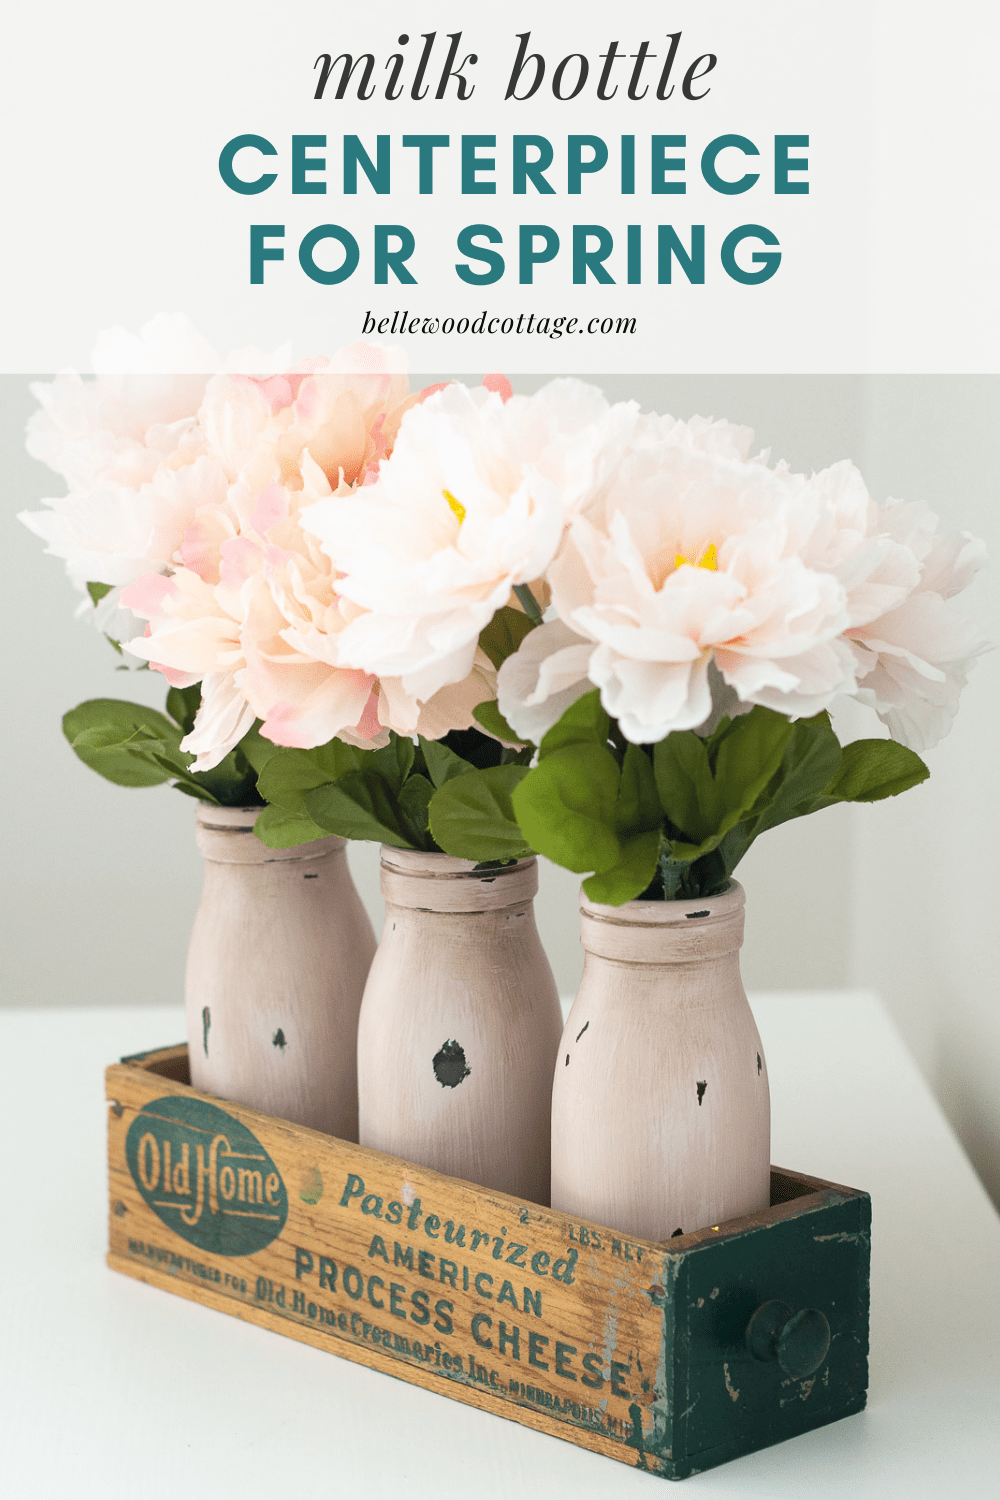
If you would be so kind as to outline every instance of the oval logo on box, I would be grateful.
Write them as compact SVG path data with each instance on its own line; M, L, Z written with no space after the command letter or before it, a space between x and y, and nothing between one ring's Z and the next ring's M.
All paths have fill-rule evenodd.
M126 1156L130 1172L143 1198L165 1225L199 1249L225 1256L246 1256L263 1248L279 1235L287 1218L288 1202L285 1187L273 1161L249 1130L235 1118L213 1105L180 1096L168 1096L145 1105L131 1125L126 1138Z

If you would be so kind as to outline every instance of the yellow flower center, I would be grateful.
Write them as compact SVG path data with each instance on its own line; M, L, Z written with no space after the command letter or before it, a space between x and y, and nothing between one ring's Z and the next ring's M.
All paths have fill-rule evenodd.
M442 495L446 500L449 507L458 520L460 525L463 523L466 515L466 509L449 490L443 488Z
M675 554L674 565L675 570L683 566L694 566L712 571L717 571L717 554L715 544L709 543L695 562L679 552Z

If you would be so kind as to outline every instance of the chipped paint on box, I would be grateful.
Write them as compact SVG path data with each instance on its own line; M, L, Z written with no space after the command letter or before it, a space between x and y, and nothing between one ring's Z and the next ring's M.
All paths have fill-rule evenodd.
M864 1403L867 1343L867 1197L851 1190L779 1173L775 1205L763 1214L654 1245L526 1203L198 1093L185 1082L183 1048L141 1054L109 1069L110 1264L117 1269L336 1353L548 1432L666 1478L679 1478L856 1410ZM754 1308L773 1297L827 1309L838 1329L826 1368L793 1385L748 1352L742 1334Z

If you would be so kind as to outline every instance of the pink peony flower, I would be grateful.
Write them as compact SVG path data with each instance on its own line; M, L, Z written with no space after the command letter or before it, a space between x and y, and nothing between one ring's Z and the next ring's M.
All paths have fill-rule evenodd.
M124 602L150 625L145 636L125 646L176 681L202 681L203 705L183 748L196 755L196 769L211 769L259 717L263 734L278 744L309 748L337 736L352 744L385 744L388 729L436 736L473 723L472 708L495 693L493 667L480 651L463 679L421 705L396 682L344 661L340 646L343 633L362 611L341 593L342 574L302 522L303 510L321 500L342 505L386 453L410 399L405 384L381 366L378 351L370 351L369 372L360 379L323 371L269 384L220 377L210 385L202 415L211 453L232 478L223 501L197 515L180 540L177 567L169 580L143 578L123 595Z

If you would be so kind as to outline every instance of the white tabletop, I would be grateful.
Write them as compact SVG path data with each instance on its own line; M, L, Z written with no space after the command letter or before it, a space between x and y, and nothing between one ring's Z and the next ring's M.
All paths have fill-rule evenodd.
M181 1010L131 1008L0 1012L0 1087L3 1230L0 1252L0 1494L12 1500L231 1500L339 1500L340 1496L473 1497L478 1500L571 1495L577 1500L662 1493L662 1481L557 1440L136 1282L107 1270L103 1067L122 1054L174 1042L184 1035ZM774 1163L868 1190L873 1198L871 1375L868 1411L685 1481L691 1496L830 1497L986 1497L997 1493L1000 1464L1000 1222L922 1078L873 994L774 994L753 1000L772 1079Z

